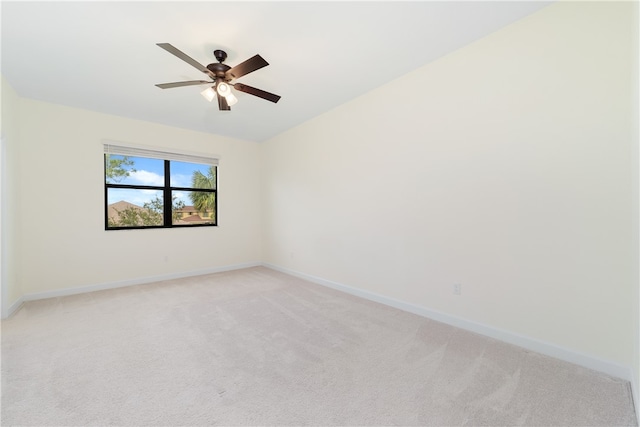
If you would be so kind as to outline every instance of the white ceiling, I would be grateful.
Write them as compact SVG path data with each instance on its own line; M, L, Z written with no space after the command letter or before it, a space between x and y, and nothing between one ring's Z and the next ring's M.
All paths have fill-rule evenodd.
M419 2L215 2L1 2L2 34L1 73L20 96L90 110L252 141L263 141L501 28L546 6L548 2L423 1ZM247 94L235 92L239 101L230 112L219 112L216 102L209 103L198 94L207 86L194 86L161 90L153 84L187 80L201 80L204 74L155 45L166 41L204 65L214 62L213 49L223 49L229 54L225 64L233 66L258 53L269 62L269 66L242 77L238 81L283 96L277 105Z

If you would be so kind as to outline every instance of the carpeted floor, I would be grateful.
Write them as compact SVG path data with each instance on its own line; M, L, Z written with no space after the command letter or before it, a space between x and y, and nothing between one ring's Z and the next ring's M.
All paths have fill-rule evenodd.
M441 426L481 425L492 426L636 426L635 415L627 382L449 326L313 284L261 267L27 303L11 318L2 322L2 425L418 425Z

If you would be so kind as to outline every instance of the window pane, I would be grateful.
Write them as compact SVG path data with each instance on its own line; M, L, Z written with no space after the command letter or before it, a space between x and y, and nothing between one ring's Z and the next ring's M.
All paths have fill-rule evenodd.
M215 224L215 201L216 193L199 191L172 191L173 203L173 209L172 216L174 225L187 225L210 224Z
M107 199L108 197L108 227L129 227L152 226L163 225L163 198L162 191L156 190L126 189L112 188L108 188Z
M105 154L105 179L107 183L116 184L153 186L164 186L164 161L160 159L153 159L147 158Z
M131 227L163 227L197 225L217 226L216 204L217 167L207 164L139 157L137 152L132 155L112 154L105 154L105 187L107 194L107 229L117 229ZM165 219L164 203L172 206ZM171 200L163 199L171 192ZM165 176L165 171L170 171L170 176Z
M212 166L204 164L199 164L175 161L171 161L170 164L171 175L170 180L170 184L172 187L195 188L216 189L216 166Z

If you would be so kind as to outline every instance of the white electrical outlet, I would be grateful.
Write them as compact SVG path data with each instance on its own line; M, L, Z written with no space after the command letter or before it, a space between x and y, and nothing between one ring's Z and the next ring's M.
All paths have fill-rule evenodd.
M457 283L453 285L453 294L456 295L461 295L461 287L462 285L458 283Z

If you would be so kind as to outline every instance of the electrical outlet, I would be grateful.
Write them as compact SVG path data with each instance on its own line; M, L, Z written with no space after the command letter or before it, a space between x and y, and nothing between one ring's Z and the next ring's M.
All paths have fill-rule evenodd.
M461 295L461 287L462 285L458 283L457 283L453 285L453 294L456 295Z

